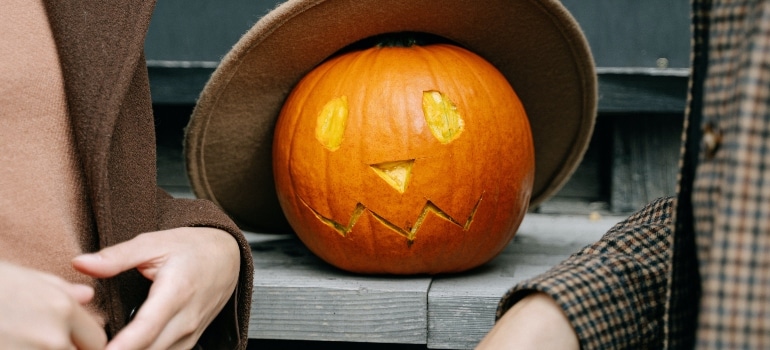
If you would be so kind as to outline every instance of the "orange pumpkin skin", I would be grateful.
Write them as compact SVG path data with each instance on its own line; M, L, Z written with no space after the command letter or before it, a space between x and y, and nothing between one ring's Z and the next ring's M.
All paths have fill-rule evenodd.
M523 106L505 78L489 63L467 50L449 44L436 44L427 46L379 47L346 53L326 61L304 77L286 100L276 126L273 147L273 167L279 201L288 220L297 235L310 250L330 264L352 272L378 274L434 274L463 271L484 264L499 254L513 237L528 207L534 175L534 150L528 121Z

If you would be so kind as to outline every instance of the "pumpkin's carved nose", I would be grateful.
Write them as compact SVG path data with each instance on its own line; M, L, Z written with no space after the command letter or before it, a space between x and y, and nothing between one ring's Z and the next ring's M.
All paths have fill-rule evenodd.
M404 193L411 177L411 171L414 163L414 159L409 160L393 161L375 164L370 165L371 169L392 187L400 193Z

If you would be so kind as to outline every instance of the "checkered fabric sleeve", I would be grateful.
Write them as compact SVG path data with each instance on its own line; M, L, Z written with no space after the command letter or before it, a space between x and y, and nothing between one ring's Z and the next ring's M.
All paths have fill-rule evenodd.
M669 254L669 238L673 229L674 198L662 198L653 202L609 230L599 242L584 248L544 274L518 284L507 293L500 302L497 313L498 318L515 303L532 292L541 291L551 296L565 311L577 334L583 349L632 348L660 348L663 340L663 329L662 320L665 307Z

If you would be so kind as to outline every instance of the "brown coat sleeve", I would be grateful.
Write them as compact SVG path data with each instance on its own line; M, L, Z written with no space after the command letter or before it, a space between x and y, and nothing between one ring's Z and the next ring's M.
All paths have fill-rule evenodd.
M670 246L669 239L673 229L674 201L671 197L654 201L638 212L615 226L598 242L583 249L544 274L523 282L509 290L500 302L497 314L499 318L515 303L534 291L541 291L551 296L563 308L579 338L582 349L635 348L661 348L663 339L663 318L668 278Z
M154 130L149 83L143 52L143 46L155 0L122 1L118 0L76 1L44 0L57 47L65 81L68 110L73 126L77 148L83 168L97 239L90 248L97 249L124 242L143 232L179 227L204 226L220 228L230 233L238 241L241 251L241 265L238 288L226 307L201 338L207 348L245 348L251 292L252 266L249 246L236 226L220 209L210 202L199 200L175 199L156 187ZM104 295L111 319L107 326L114 335L125 324L127 317L146 297L149 282L133 270L102 282L99 289ZM92 237L85 237L84 241L90 242ZM234 342L228 345L228 338Z
M235 292L218 316L206 330L198 343L205 349L223 349L246 348L248 337L247 331L249 319L253 281L253 266L250 246L237 226L214 204L208 200L175 199L159 188L158 193L158 203L160 214L159 222L161 230L182 227L212 227L224 230L232 235L236 240L240 248L241 258L240 274L237 287Z

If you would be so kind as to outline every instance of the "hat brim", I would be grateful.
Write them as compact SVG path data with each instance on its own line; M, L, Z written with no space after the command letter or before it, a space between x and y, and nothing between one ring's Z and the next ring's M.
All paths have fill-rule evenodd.
M295 84L308 72L328 57L351 43L379 34L405 31L435 34L456 42L485 58L504 74L521 99L530 120L535 148L536 169L531 205L537 205L558 191L577 167L589 143L596 115L597 87L594 65L588 45L577 23L558 0L289 0L266 15L246 33L224 58L203 90L187 129L185 148L189 179L196 196L214 201L243 228L265 232L289 230L276 196L272 171L272 152L273 130L283 102Z

